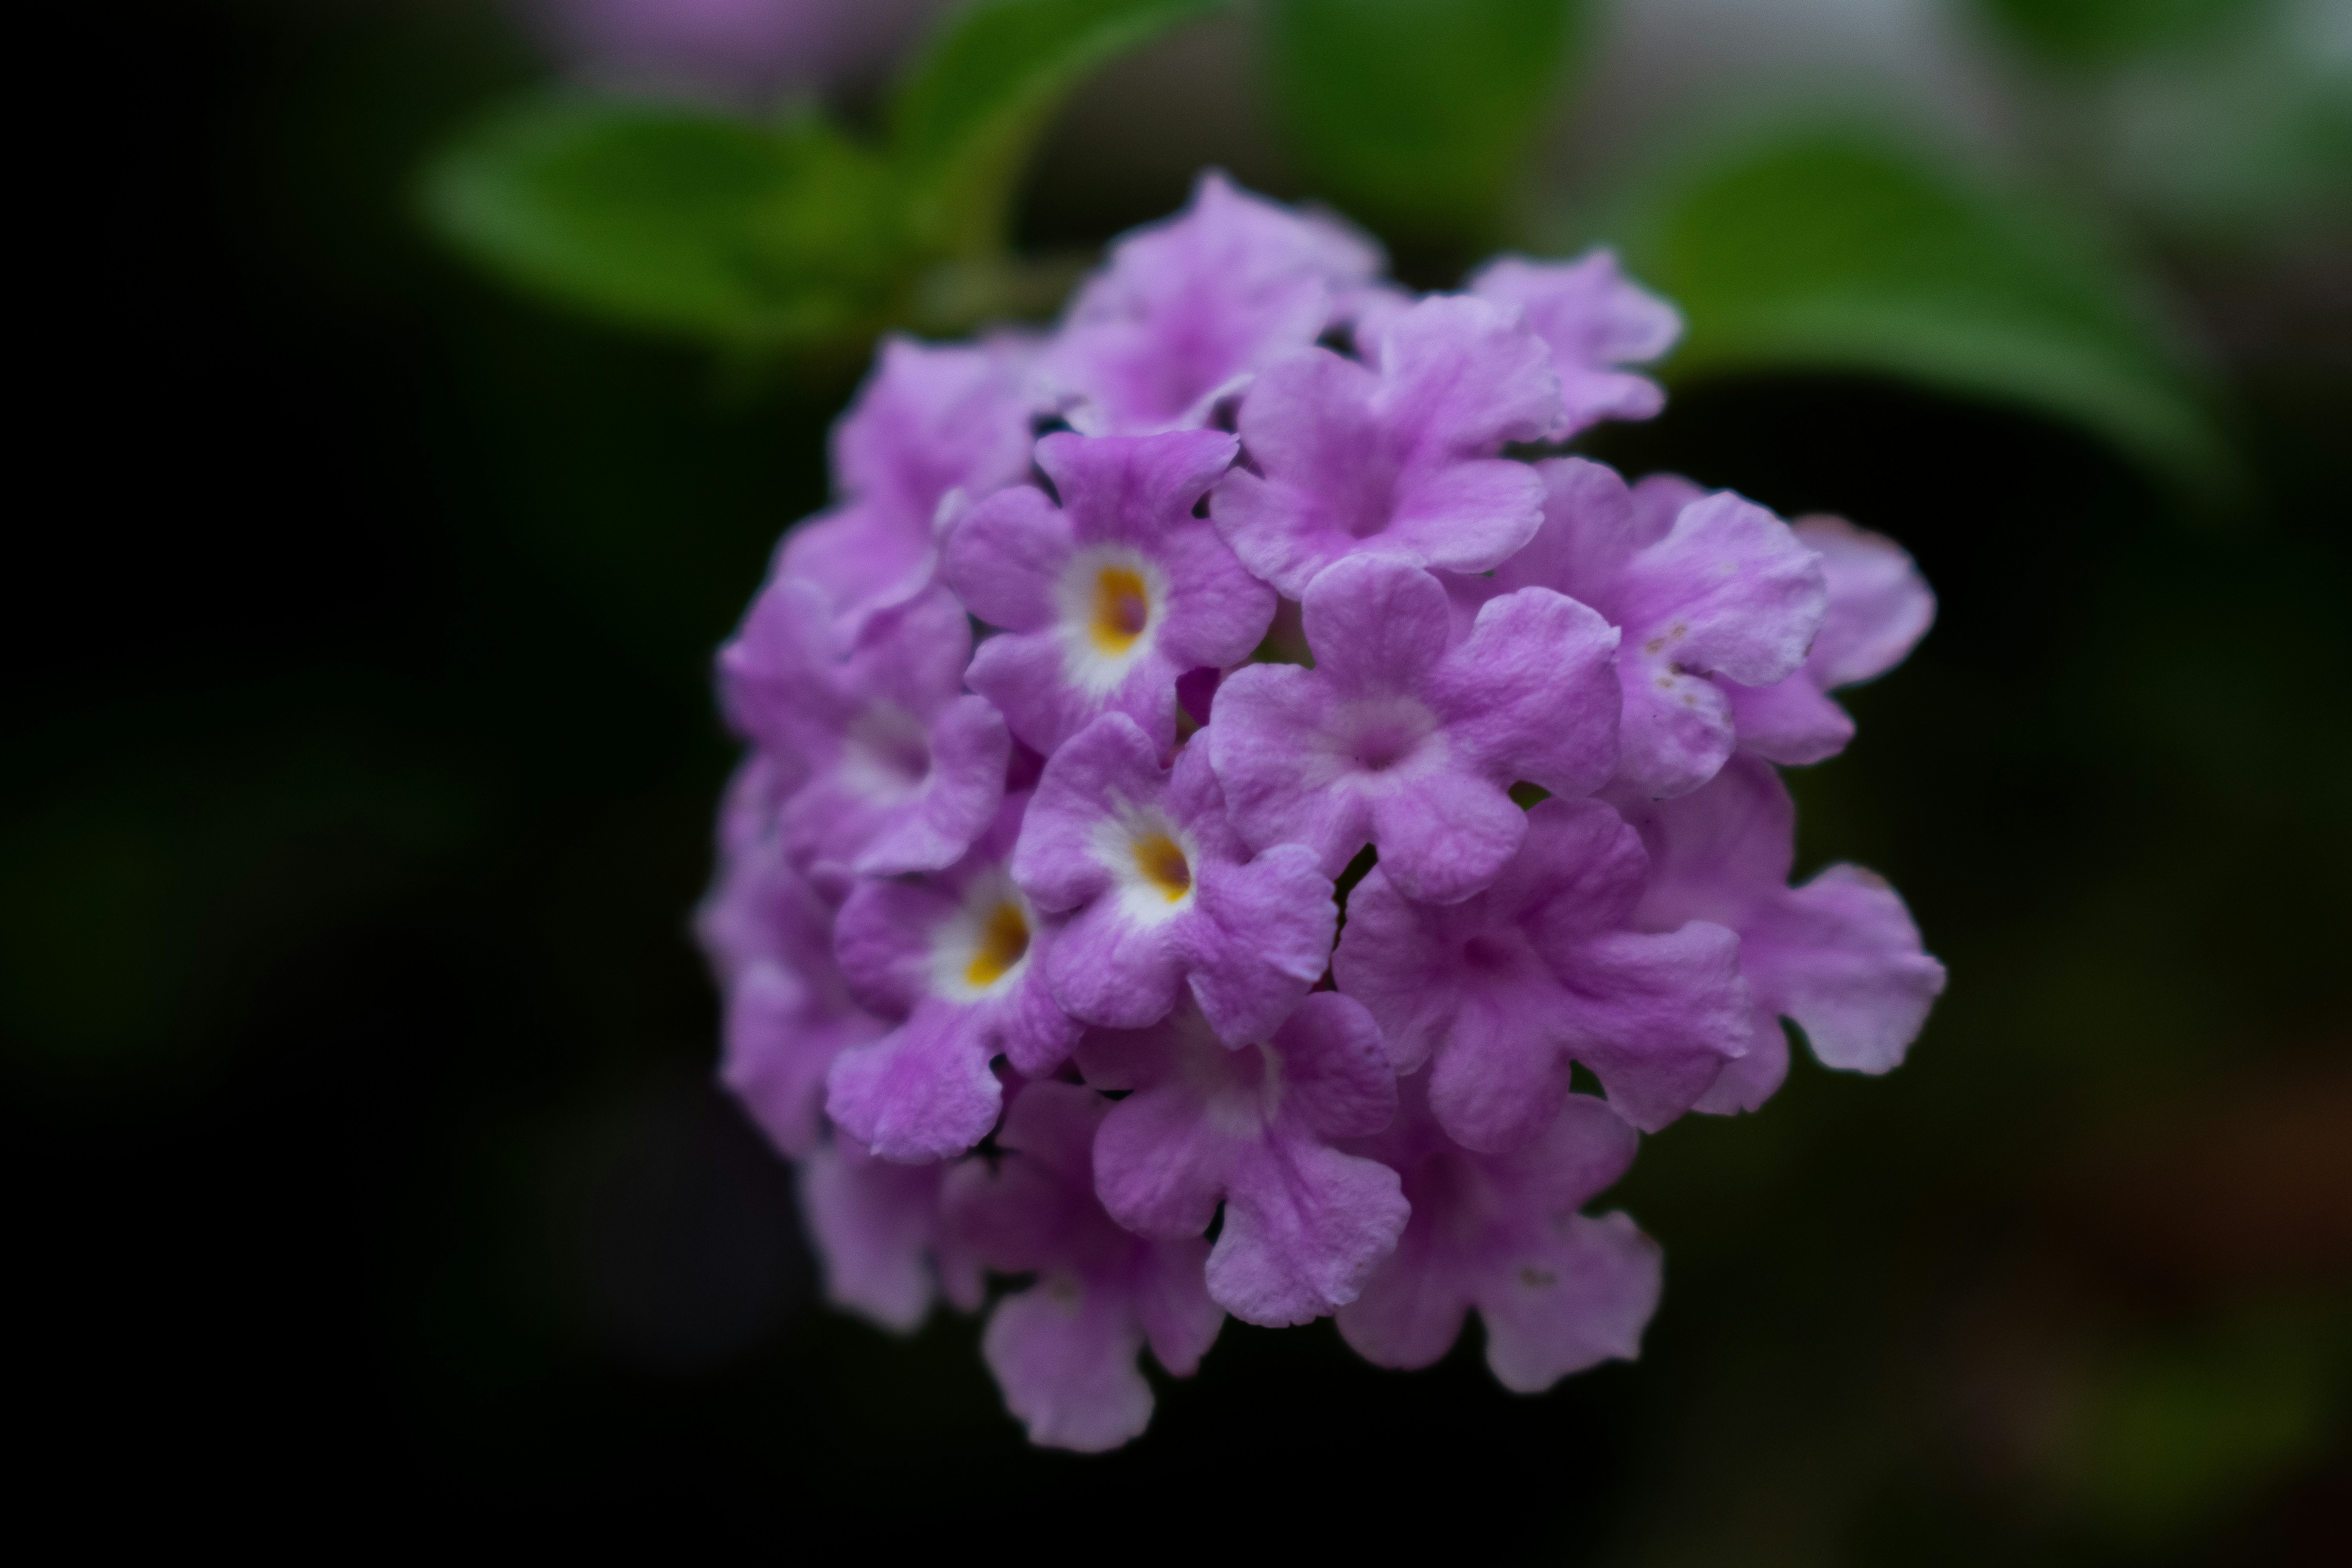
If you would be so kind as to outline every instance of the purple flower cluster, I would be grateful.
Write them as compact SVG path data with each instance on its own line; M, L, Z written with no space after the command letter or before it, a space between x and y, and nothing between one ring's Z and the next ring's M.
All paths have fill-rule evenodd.
M1660 389L1627 366L1664 352L1679 321L1600 251L1570 265L1497 260L1460 293L1414 297L1381 279L1379 252L1342 224L1254 198L1210 174L1183 215L1123 239L1052 334L937 347L894 340L835 437L840 504L794 531L719 668L725 711L752 748L721 812L719 873L699 926L727 994L724 1079L790 1157L835 1300L898 1329L919 1322L936 1297L980 1310L989 1272L1025 1279L989 1305L983 1353L1034 1442L1093 1451L1135 1437L1152 1409L1138 1352L1189 1374L1228 1315L1270 1326L1328 1316L1370 1361L1414 1368L1445 1355L1475 1307L1496 1377L1522 1392L1636 1349L1661 1288L1659 1250L1624 1215L1580 1212L1628 1168L1639 1138L1685 1114L1755 1109L1788 1070L1787 1018L1828 1066L1880 1073L1897 1064L1945 981L1895 892L1852 866L1790 887L1794 813L1774 767L1832 755L1853 728L1829 691L1889 669L1927 628L1934 600L1900 548L1831 518L1790 524L1740 496L1544 452L1596 421L1655 414Z

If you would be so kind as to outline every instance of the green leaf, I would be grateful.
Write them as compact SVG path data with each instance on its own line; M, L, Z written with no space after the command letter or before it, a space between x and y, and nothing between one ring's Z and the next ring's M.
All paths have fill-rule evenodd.
M980 0L953 11L897 97L888 157L852 142L814 114L777 129L683 106L570 97L542 98L512 107L445 153L426 176L426 216L446 238L520 286L609 319L745 350L857 346L885 327L911 321L945 331L1028 306L1039 277L1003 254L1009 210L1024 156L1063 94L1094 66L1227 0Z
M869 332L885 318L908 267L898 193L882 163L813 119L778 131L684 107L557 97L513 107L446 153L428 173L424 195L428 218L446 237L520 286L613 320L738 345L803 343Z
M2195 359L2147 280L2084 239L2067 222L1882 137L1856 131L1809 131L1762 142L1750 138L1652 185L1618 230L1628 261L1643 282L1674 299L1687 317L1688 334L1666 369L1678 383L1728 373L1801 367L1882 374L2036 411L2086 427L2157 472L2216 500L2234 483L2234 461L2215 424Z
M968 258L1002 251L1017 179L1032 145L1067 90L1097 66L1158 36L1172 26L1221 9L1226 0L977 0L951 14L900 89L891 112L895 152L916 202L914 222L927 247Z
M2267 5L2269 0L1977 0L1977 5L2011 36L2053 62L2077 67L2112 64L2145 53L2195 41Z
M1263 11L1265 53L1280 109L1301 159L1324 194L1357 216L1402 238L1445 237L1482 244L1492 237L1530 142L1550 107L1585 6L1580 0L1267 0Z
M2085 1407L2069 1452L2071 1477L2094 1517L2124 1542L2160 1547L2206 1531L2270 1487L2310 1464L2328 1445L2333 1384L2347 1321L2316 1302L2288 1300L2232 1311L2221 1321L2108 1350L2081 1396Z

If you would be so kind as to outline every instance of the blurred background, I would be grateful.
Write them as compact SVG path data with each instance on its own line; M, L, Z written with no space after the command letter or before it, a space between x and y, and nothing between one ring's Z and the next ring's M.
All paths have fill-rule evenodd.
M756 0L180 0L77 15L44 59L68 85L29 163L38 273L26 463L59 452L66 481L13 530L0 826L0 1021L23 1371L50 1465L232 1516L298 1495L374 1501L386 1531L464 1502L658 1515L675 1540L735 1529L785 1552L840 1527L1051 1540L1078 1528L1225 1543L1296 1535L1331 1552L1443 1530L1454 1552L1606 1564L2342 1563L2352 1547L2351 552L2344 471L2352 412L2352 11L2345 0L994 0L980 8ZM1851 699L1862 734L1844 757L1796 773L1801 868L1855 858L1896 881L1953 983L1906 1067L1878 1081L1800 1065L1760 1115L1675 1124L1612 1195L1666 1247L1667 1294L1643 1355L1525 1400L1491 1384L1474 1331L1439 1368L1397 1375L1359 1363L1326 1324L1276 1334L1234 1324L1133 1447L1092 1461L1026 1449L956 1317L902 1342L823 1308L783 1167L714 1088L715 1000L686 931L730 752L707 671L784 527L824 503L824 439L880 331L1042 317L1111 234L1173 209L1203 163L1279 196L1326 199L1379 231L1408 279L1437 287L1498 246L1558 255L1603 238L1691 318L1660 420L1593 433L1583 449L1889 532L1917 554L1943 613L1909 665Z

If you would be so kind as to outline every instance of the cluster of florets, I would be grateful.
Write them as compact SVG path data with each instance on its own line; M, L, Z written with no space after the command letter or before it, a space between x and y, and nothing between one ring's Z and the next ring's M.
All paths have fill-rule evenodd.
M1654 415L1660 388L1623 367L1664 353L1680 321L1600 251L1567 265L1499 259L1457 293L1415 297L1381 279L1378 250L1342 224L1251 197L1210 175L1179 217L1124 238L1051 334L937 347L894 340L835 437L840 505L795 529L719 667L725 712L753 746L721 813L721 868L700 926L726 988L724 1079L799 1169L804 1211L835 1300L904 1329L945 1300L988 1314L983 1353L1034 1442L1099 1450L1139 1434L1153 1404L1138 1356L1191 1373L1228 1314L1265 1326L1333 1316L1349 1344L1384 1367L1440 1359L1476 1309L1494 1374L1521 1392L1636 1348L1660 1290L1659 1250L1624 1215L1580 1212L1628 1168L1641 1131L1761 1104L1788 1069L1787 1017L1829 1066L1877 1073L1896 1065L1944 982L1898 897L1869 872L1840 866L1791 888L1793 809L1773 765L1829 757L1853 732L1829 689L1888 669L1927 629L1934 602L1901 549L1830 518L1788 523L1742 497L1549 452L1597 420Z

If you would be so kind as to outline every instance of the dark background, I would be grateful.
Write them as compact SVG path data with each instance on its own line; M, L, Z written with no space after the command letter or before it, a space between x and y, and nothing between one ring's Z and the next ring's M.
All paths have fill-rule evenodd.
M458 5L127 6L43 55L77 80L80 173L26 175L63 238L33 317L6 616L6 765L0 779L0 1019L24 1386L56 1474L240 1519L302 1496L366 1501L378 1529L415 1528L446 1503L567 1504L565 1524L643 1510L680 1538L736 1525L788 1552L824 1523L1045 1544L1242 1542L1268 1516L1328 1552L1444 1531L1456 1551L1630 1563L2323 1563L2345 1547L2352 1247L2352 857L2345 432L2351 411L2341 279L2183 271L2226 360L2255 497L2227 517L2193 517L2084 437L1862 380L1761 379L1685 390L1662 419L1589 444L1633 471L1669 466L1794 513L1832 510L1903 540L1941 595L1942 619L1906 668L1852 698L1862 737L1846 757L1799 774L1801 869L1853 858L1895 879L1954 980L1907 1066L1878 1081L1799 1066L1764 1114L1675 1125L1612 1196L1666 1245L1668 1292L1643 1356L1524 1400L1492 1385L1473 1330L1442 1367L1408 1376L1360 1364L1326 1324L1277 1334L1234 1324L1139 1444L1100 1460L1029 1451L978 1361L976 1323L942 1315L906 1343L822 1308L786 1172L713 1087L715 1004L686 930L731 746L713 718L706 670L785 524L824 502L823 434L847 385L755 380L515 300L437 252L411 216L415 163L474 108L537 68ZM1087 244L1176 205L1181 180L1033 195L1032 239Z

